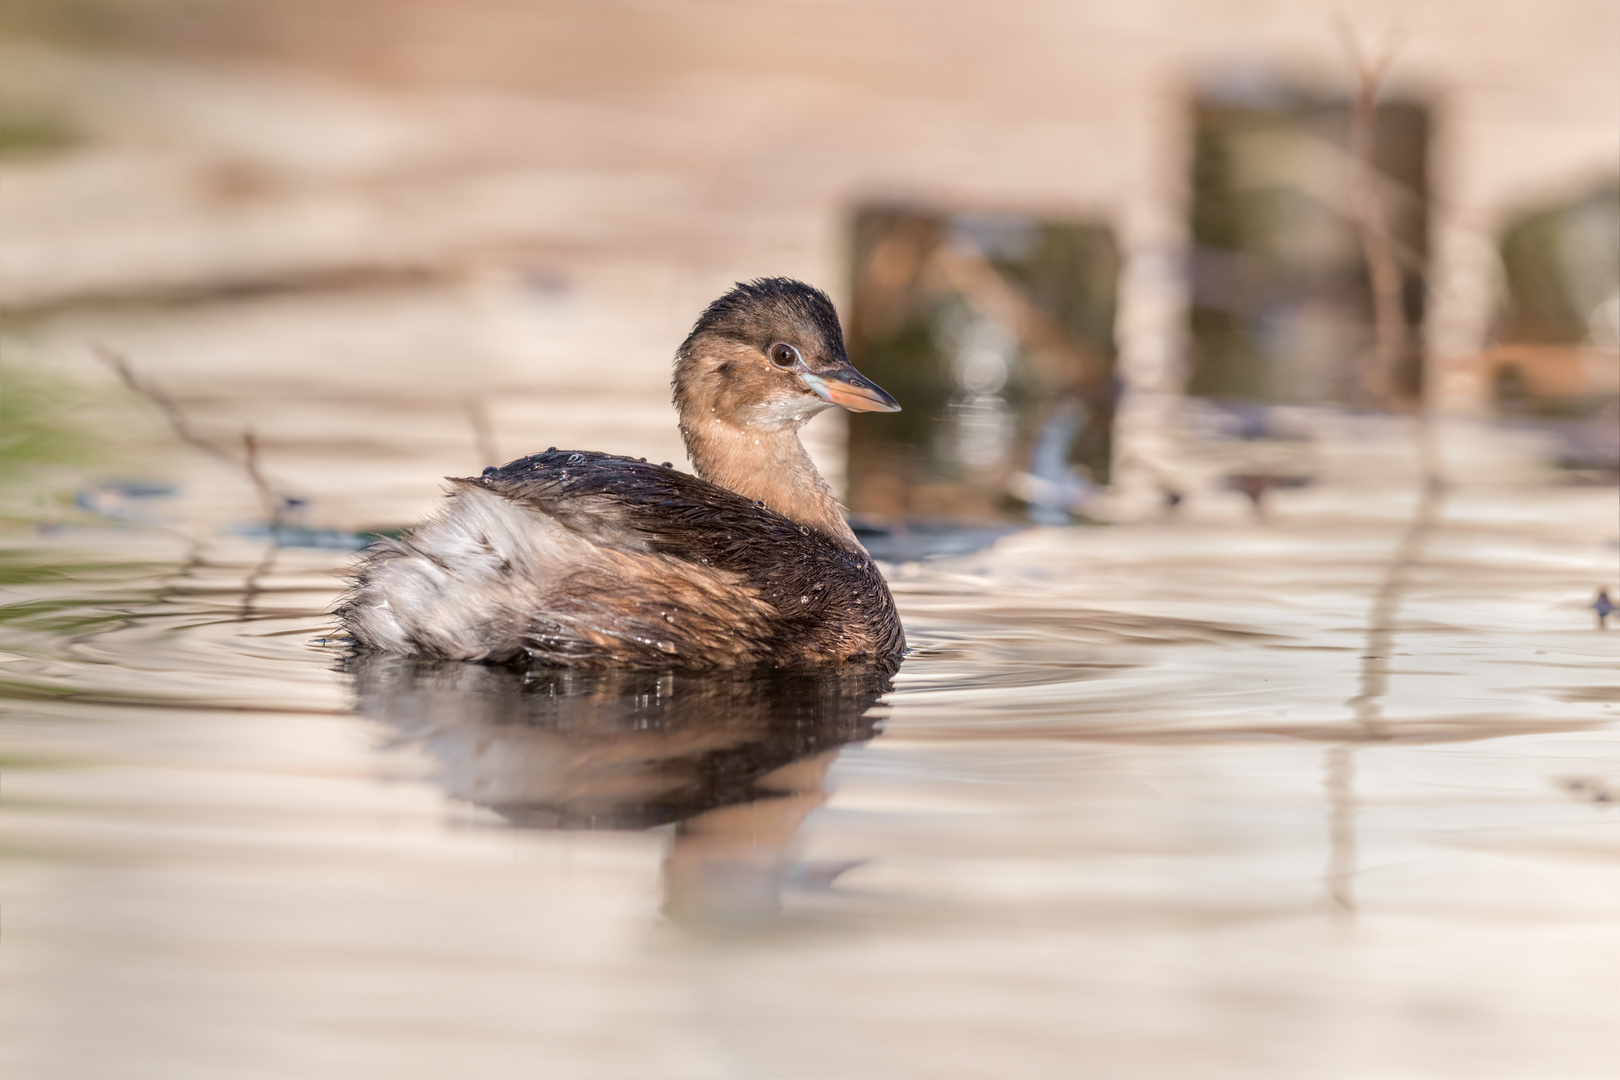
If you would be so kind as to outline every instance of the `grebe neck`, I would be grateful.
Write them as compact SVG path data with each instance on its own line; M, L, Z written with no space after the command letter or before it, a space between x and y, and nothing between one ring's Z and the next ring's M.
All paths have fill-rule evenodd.
M735 426L712 416L705 418L682 416L681 431L698 477L758 502L798 523L820 531L851 550L862 551L825 479L820 475L798 437L796 426Z

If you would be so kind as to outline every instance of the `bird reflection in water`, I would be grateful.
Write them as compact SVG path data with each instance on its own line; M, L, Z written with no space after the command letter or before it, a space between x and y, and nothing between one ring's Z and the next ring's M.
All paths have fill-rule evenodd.
M782 887L794 873L793 841L806 816L826 799L824 776L842 747L870 739L878 732L871 708L891 687L892 666L790 671L675 672L567 670L496 666L367 653L346 659L361 715L387 724L402 743L422 748L438 763L437 780L449 795L489 809L520 828L637 830L676 823L664 868L664 908L672 918L697 922L758 919L780 911Z

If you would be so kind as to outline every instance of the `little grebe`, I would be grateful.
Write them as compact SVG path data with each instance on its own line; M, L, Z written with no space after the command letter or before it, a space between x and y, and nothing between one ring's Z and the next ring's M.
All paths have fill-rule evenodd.
M798 428L833 403L854 411L897 411L899 404L850 365L834 306L825 294L796 280L771 278L740 285L708 306L676 354L672 384L681 432L697 475L601 453L550 450L457 480L441 512L398 540L382 540L366 552L337 614L355 643L387 651L462 660L530 660L555 666L693 668L800 665L852 660L893 661L906 647L890 591L798 439Z

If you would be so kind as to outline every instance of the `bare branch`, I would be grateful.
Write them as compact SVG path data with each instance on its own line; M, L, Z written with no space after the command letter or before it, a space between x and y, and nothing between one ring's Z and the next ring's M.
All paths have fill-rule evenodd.
M126 357L112 349L98 343L92 346L95 355L115 372L127 387L157 404L174 432L184 442L235 468L243 469L265 509L271 530L283 526L286 512L297 501L278 492L271 486L261 470L258 442L250 428L243 435L244 456L240 461L222 446L197 434L182 410L162 388L139 377Z
M1008 328L1035 357L1047 356L1061 358L1061 365L1050 373L1056 383L1076 389L1100 386L1107 378L1107 362L1077 341L1061 326L1025 296L1023 292L980 253L967 247L942 244L933 251L933 264L942 274L946 282L982 314Z
M479 457L481 466L500 464L493 426L488 410L481 398L469 397L462 400L463 410L472 429L475 449Z
M137 376L132 367L123 355L97 342L91 346L97 358L110 367L131 390L151 400L159 406L176 435L184 442L222 461L236 466L236 461L224 448L198 435L191 429L188 419L172 399L160 387L146 382Z
M1356 76L1349 136L1351 160L1350 191L1351 212L1368 270L1374 309L1374 344L1363 378L1363 386L1374 401L1388 407L1396 404L1395 373L1410 343L1402 301L1402 277L1399 254L1389 226L1387 209L1378 184L1378 170L1374 158L1378 100L1383 78L1393 58L1393 44L1388 41L1376 56L1367 56L1352 28L1342 14L1337 23Z
M285 511L292 505L293 500L276 492L267 481L260 468L259 444L253 431L250 427L243 432L244 456L243 467L266 509L272 529L279 528L284 522Z

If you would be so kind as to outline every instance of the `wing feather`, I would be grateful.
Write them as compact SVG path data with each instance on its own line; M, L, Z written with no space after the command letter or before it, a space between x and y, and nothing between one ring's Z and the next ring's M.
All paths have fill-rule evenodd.
M573 666L727 666L894 654L905 646L886 586L869 557L725 489L671 468L599 453L555 451L523 458L473 478L450 478L455 488L444 512L409 536L374 550L363 564L343 614L358 638L389 648L469 659L502 659L524 652L537 661Z

